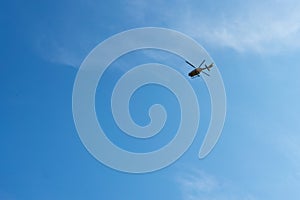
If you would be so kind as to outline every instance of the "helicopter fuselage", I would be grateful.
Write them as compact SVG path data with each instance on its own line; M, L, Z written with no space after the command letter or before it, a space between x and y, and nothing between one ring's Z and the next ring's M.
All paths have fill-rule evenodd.
M191 71L188 75L191 77L193 77L199 74L200 74L200 72L204 69L200 68L195 68L195 69Z

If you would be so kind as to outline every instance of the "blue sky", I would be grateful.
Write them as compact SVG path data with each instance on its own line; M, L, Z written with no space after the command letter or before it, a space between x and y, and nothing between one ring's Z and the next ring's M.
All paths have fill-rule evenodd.
M9 200L62 199L167 199L181 200L216 199L224 200L298 199L300 195L300 127L299 120L300 78L299 58L300 48L300 2L295 0L243 1L239 0L225 1L151 1L66 1L59 2L47 1L40 2L28 1L2 1L0 6L1 26L0 105L1 120L0 129L0 199ZM105 166L92 157L83 146L76 131L72 115L72 90L77 71L82 61L97 44L114 34L130 29L145 26L156 26L175 29L189 35L205 47L218 66L222 74L227 94L227 118L221 138L209 156L202 160L197 157L199 149L209 122L209 98L204 82L200 79L192 83L199 93L201 112L200 130L196 139L188 151L176 162L163 170L146 174L129 174L116 171ZM118 62L128 66L139 64L153 60L178 66L179 72L186 73L184 61L161 52L136 52L117 61L111 70L117 69ZM163 104L169 101L176 106L176 102L169 93L157 100L148 94L154 89L160 95L162 91L158 88L146 88L136 93L132 103L140 106L142 111L150 104L157 101ZM147 144L112 136L114 142L131 150L145 151L164 144L171 136L163 137L161 142L157 138ZM144 114L133 111L132 116L139 124L148 123ZM108 86L100 87L96 97L107 96L106 87L110 88L113 81L107 82ZM178 119L172 114L166 131L175 129ZM108 125L113 122L109 117L104 124L117 132L116 128ZM170 106L168 112L176 112L178 108ZM147 99L146 106L139 101ZM106 105L98 104L100 110Z

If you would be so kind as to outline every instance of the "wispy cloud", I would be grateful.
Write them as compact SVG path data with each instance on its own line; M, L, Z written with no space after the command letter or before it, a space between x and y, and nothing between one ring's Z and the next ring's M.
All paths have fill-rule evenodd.
M274 53L279 53L282 51L299 50L300 46L300 1L292 0L267 0L262 2L257 0L249 1L243 1L235 0L223 2L202 1L190 0L181 1L177 0L173 1L163 1L155 0L151 1L143 0L136 0L121 3L116 24L116 16L112 14L111 16L107 15L87 15L92 19L85 19L85 21L95 22L94 18L102 20L100 24L105 24L100 27L97 23L83 24L78 23L76 27L87 27L80 34L70 33L60 35L58 39L56 36L38 37L39 49L46 59L51 61L74 66L79 66L84 57L96 44L112 34L128 28L148 26L158 26L170 28L186 33L206 46L230 48L238 52L252 52L265 54ZM62 21L59 26L62 30L57 32L65 33L64 27L68 27L68 21L64 22ZM102 3L94 3L93 7L103 7Z
M197 200L201 199L210 200L252 200L256 199L252 195L239 191L230 181L226 181L218 179L218 178L203 171L194 169L186 172L185 174L181 174L177 177L177 181L181 190L182 194L182 200Z
M276 146L277 148L278 146L279 151L287 160L291 165L289 166L292 166L295 174L300 174L300 169L299 171L300 163L300 148L299 143L300 145L300 140L299 129L298 131L294 130L288 130L288 128L286 128L282 127L282 133L279 129L280 133L271 141L274 141Z
M47 60L52 63L60 64L77 68L83 60L84 56L83 51L83 49L78 46L74 49L74 46L72 49L73 43L72 45L68 44L64 44L59 40L49 37L41 37L40 39L36 41L36 48L40 55L46 60Z
M261 53L279 51L283 48L292 48L299 47L300 43L298 38L300 34L300 16L299 11L294 9L295 7L299 8L299 3L289 5L288 1L283 3L267 1L269 2L267 3L256 2L258 3L245 4L241 6L234 7L235 9L231 10L232 13L228 17L220 16L212 20L208 19L202 20L203 16L199 16L193 17L182 22L178 26L182 26L189 32L196 37L207 41L212 44L230 47L238 51L253 51ZM278 4L275 6L271 5L273 4Z
M291 0L283 1L279 0L275 1L268 0L266 1L253 1L247 2L243 1L237 2L238 1L225 2L231 6L222 5L218 5L214 2L207 4L201 3L194 1L175 2L170 5L166 3L158 8L155 13L151 8L155 5L140 0L138 4L132 4L130 13L136 8L142 19L146 18L147 13L152 16L151 20L159 20L168 27L177 29L186 33L206 44L219 47L228 47L240 52L272 53L276 53L283 50L290 50L300 47L300 12L299 14L300 5L300 1Z

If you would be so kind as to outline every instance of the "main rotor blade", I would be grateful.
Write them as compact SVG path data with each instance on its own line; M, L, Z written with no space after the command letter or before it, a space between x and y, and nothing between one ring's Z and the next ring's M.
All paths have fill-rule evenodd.
M205 61L205 58L199 66L200 68L202 65Z
M194 65L189 62L185 60L185 62L194 68L196 68Z
M202 72L208 76L211 76L209 74L203 71Z

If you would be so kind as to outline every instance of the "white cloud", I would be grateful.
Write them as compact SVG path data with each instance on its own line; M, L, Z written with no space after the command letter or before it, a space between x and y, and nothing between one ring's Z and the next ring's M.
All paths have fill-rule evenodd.
M176 0L171 2L155 0L151 1L145 0L135 0L120 4L121 10L118 23L109 22L114 18L108 16L102 24L113 24L105 29L101 28L96 24L90 25L88 31L81 34L63 34L57 38L53 36L43 37L37 37L39 45L38 49L44 57L50 61L74 66L79 66L84 57L96 44L104 39L102 31L116 33L116 30L124 30L124 26L127 27L159 26L176 29L189 35L205 45L218 48L222 47L234 49L239 52L252 52L265 54L272 53L279 53L282 51L299 50L300 46L300 1L292 0L272 0L260 1L256 0L248 1L234 0L226 2L214 2L210 1L202 2L194 0L188 0L182 1ZM65 22L61 22L59 32L64 33ZM95 14L94 18L104 18ZM86 26L83 24L78 24L78 26Z
M131 4L129 14L136 10L136 13L143 13L137 14L140 18L145 19L147 15L153 16L150 20L157 20L171 28L174 28L187 34L209 45L220 47L228 47L240 52L273 53L277 53L283 50L292 50L300 47L300 2L293 0L282 1L278 0L256 1L237 1L227 2L227 6L224 4L220 6L216 2L212 2L207 5L194 1L177 1L160 5L154 12L152 8L156 4L151 4L147 1L139 1L139 3Z
M293 168L293 173L298 175L300 172L299 168L300 166L300 145L299 147L300 141L299 130L295 131L296 130L287 130L289 129L285 127L282 127L283 131L276 135L278 136L272 140L276 143L275 144L279 149L280 153L287 158L287 159L290 163Z
M203 192L205 193L213 191L219 188L220 186L218 180L216 180L216 178L205 173L203 171L195 170L194 172L190 174L186 174L185 176L180 178L180 182L184 188L184 190L194 192Z
M213 45L218 46L230 47L240 52L250 51L260 53L272 53L280 51L283 49L292 49L300 47L300 40L298 39L300 35L300 12L299 14L300 3L293 1L266 1L262 2L251 1L251 3L245 3L241 5L232 5L232 9L224 11L220 10L221 14L215 13L210 13L208 17L202 14L197 14L194 8L190 12L193 14L188 15L177 23L173 24L180 29L185 30L194 37Z
M251 195L241 191L229 181L220 180L214 176L207 173L201 170L193 170L183 174L179 175L177 179L182 193L183 200L223 200L252 200L256 199Z
M82 55L79 54L80 51L78 47L76 51L69 46L64 45L57 40L51 39L52 38L49 38L45 39L40 39L37 43L37 50L43 58L53 63L65 65L70 66L77 68L83 60Z

